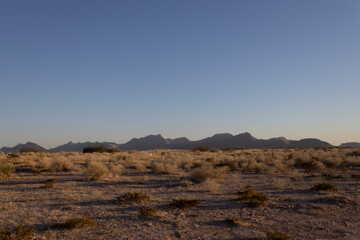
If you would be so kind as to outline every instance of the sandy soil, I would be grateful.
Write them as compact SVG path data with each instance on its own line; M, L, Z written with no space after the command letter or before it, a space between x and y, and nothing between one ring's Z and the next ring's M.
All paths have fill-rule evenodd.
M234 239L266 239L266 231L282 231L294 239L360 239L360 210L359 205L360 181L351 178L351 174L358 173L359 168L352 168L349 172L341 173L344 179L325 179L321 173L309 174L300 169L290 174L248 173L239 170L229 171L221 178L212 183L212 190L202 184L193 184L180 175L165 175L155 174L149 170L140 172L126 169L118 176L107 180L85 181L82 172L58 173L46 172L39 175L21 170L12 177L0 180L0 226L4 228L23 224L28 227L36 229L35 239ZM236 192L248 185L253 186L257 192L266 193L269 198L266 206L258 208L249 207L245 202L236 201ZM91 216L98 226L72 230L56 229L54 225L67 219L80 216ZM126 192L140 192L151 196L151 201L133 204L117 204L115 199ZM200 205L196 208L184 210L174 210L169 205L173 198L202 199ZM335 184L338 192L318 192L311 190L314 184L324 181ZM139 209L145 207L155 207L159 211L157 216L148 218L140 216ZM57 179L58 181L54 188L44 188L44 182L49 179ZM241 219L240 224L231 224L224 221L228 216Z

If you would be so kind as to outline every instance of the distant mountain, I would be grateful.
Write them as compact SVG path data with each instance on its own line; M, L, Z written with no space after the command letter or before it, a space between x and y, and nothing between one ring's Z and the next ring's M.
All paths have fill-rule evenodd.
M347 143L342 143L339 147L354 148L360 148L360 143L356 142L349 142Z
M305 138L307 139L302 139L298 141L294 141L290 142L289 147L301 148L312 147L333 147L332 145L326 142L322 141L318 139L310 138Z
M184 137L173 139L168 138L166 139L159 134L157 135L150 135L140 138L134 138L123 144L119 144L111 142L91 142L75 143L71 142L48 150L34 143L29 142L25 144L19 144L12 148L4 147L0 149L3 153L12 153L19 152L21 148L32 148L40 151L57 152L74 152L72 151L81 152L85 147L92 146L90 147L103 146L106 148L117 148L121 150L138 150L167 149L190 149L199 146L207 146L214 149L231 148L254 148L258 149L269 148L296 148L319 147L333 147L331 144L315 138L309 138L298 140L289 140L283 137L272 138L268 139L258 139L253 137L250 133L246 132L237 135L233 135L229 133L224 133L216 134L210 137L195 141L191 141ZM344 143L339 146L341 147L360 147L360 143L351 142L353 143Z
M49 152L53 152L51 153L58 152L62 152L60 151L69 152L81 152L84 148L89 146L94 147L99 146L103 146L106 148L112 149L113 148L118 148L118 144L110 142L94 142L74 143L70 141L67 144L61 145L55 148L49 149Z
M151 135L141 138L134 138L128 142L124 144L119 145L119 148L123 150L130 150L134 149L139 150L148 150L162 148L166 148L166 147L169 142L169 141L164 138L159 134L157 135Z
M28 142L24 144L19 144L11 148L12 147L4 147L0 149L3 152L7 154L8 153L15 153L19 152L22 148L27 148L34 149L40 151L46 152L48 150L36 144L31 142Z

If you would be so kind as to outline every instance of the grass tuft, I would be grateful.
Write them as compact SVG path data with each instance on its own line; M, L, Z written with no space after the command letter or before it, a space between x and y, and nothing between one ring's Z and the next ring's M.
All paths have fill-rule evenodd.
M150 201L150 196L144 194L139 192L129 192L124 194L119 197L117 197L117 203L138 203L143 202Z
M172 208L177 209L186 209L195 208L200 204L202 200L198 199L173 199L171 204L170 205Z
M337 189L335 185L331 183L322 182L322 183L315 184L311 189L311 190L316 191L330 191L334 192L338 190Z
M28 240L33 239L33 235L35 231L35 229L33 229L25 227L22 224L16 227L15 226L15 230L13 233L11 229L6 229L0 228L0 239L3 240Z
M266 194L262 193L257 193L253 187L251 186L246 186L245 190L243 191L238 191L237 194L239 196L237 200L240 201L249 203L248 204L248 206L253 207L258 207L265 206L268 199L268 197Z

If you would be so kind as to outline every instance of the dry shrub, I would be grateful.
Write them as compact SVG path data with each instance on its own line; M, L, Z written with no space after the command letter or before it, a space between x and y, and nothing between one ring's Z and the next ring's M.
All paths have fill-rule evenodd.
M292 238L285 233L278 231L268 231L267 230L266 235L269 240L292 240Z
M188 209L197 207L200 204L202 200L198 199L173 199L171 204L170 205L172 208L177 209Z
M105 175L108 171L107 167L103 164L103 163L99 162L92 161L88 163L86 170L86 180L90 181L94 181L99 180L103 177L105 176Z
M143 217L150 218L148 217L153 217L157 216L157 209L155 208L141 208L139 212L139 214Z
M119 164L120 165L114 165L116 166L112 165L110 166L109 170L112 175L117 176L121 174L123 170L124 166L123 168L123 165Z
M351 176L353 179L360 180L360 174L352 174Z
M176 163L172 162L167 162L161 161L163 162L157 161L153 161L150 167L153 172L157 174L175 174L179 171L179 167Z
M57 158L52 160L50 164L50 170L57 172L68 172L74 169L74 165L64 157L60 158Z
M337 189L335 185L331 183L322 182L322 183L315 184L311 189L311 190L316 191L330 191L334 192L338 190Z
M59 223L53 226L56 228L61 229L66 229L70 230L82 228L91 227L96 226L96 222L91 217L87 216L83 217L71 218L62 223Z
M150 201L150 196L144 194L139 192L129 192L124 194L119 197L116 198L118 204L125 203L138 203L143 202Z
M220 186L216 181L215 179L208 179L202 184L205 191L212 193L218 193L219 191Z
M54 187L57 182L57 180L55 179L50 179L46 181L45 180L43 188L54 188Z
M265 206L268 199L268 197L266 194L262 193L257 193L253 187L251 186L246 186L245 190L243 191L238 191L237 194L239 196L237 199L238 201L247 202L249 207L258 207Z
M6 163L0 162L0 179L4 177L6 177L12 175L15 171L15 169L13 165L12 164L8 164Z
M33 234L34 236L35 229L33 229L25 227L22 224L16 227L14 232L10 229L6 229L0 228L0 239L3 240L28 240L33 239Z
M241 219L239 218L228 217L225 219L226 223L233 225L239 225L243 223Z
M213 165L209 164L205 164L201 166L194 169L190 174L189 178L192 182L197 183L202 183L209 179L217 179L221 177L224 173L224 172L228 170L226 167L215 169L214 169Z

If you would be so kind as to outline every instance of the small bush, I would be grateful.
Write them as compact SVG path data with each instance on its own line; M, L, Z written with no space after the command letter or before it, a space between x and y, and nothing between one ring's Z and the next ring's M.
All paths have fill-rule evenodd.
M17 153L9 153L8 155L7 153L7 158L20 158L20 155Z
M55 179L50 179L44 182L44 186L42 187L47 188L53 188L57 182L57 180Z
M292 240L292 238L286 234L282 232L278 231L267 231L266 234L268 239L271 240Z
M322 163L317 161L307 161L309 162L305 162L301 163L301 167L305 170L306 173L310 173L317 172L323 169L324 167Z
M103 152L114 153L119 152L120 150L116 148L106 148L103 146L97 146L91 147L93 146L90 146L83 148L83 153L105 153Z
M243 222L242 221L240 218L239 218L228 217L225 219L226 223L233 225L238 225Z
M337 189L335 185L331 183L327 183L324 182L316 184L311 188L311 190L316 191L330 191L334 192L338 190Z
M51 171L60 172L67 172L71 171L74 167L74 165L66 159L53 159L50 164L50 169Z
M201 166L196 168L191 172L189 177L192 182L197 183L202 183L209 179L213 179L220 178L222 175L226 170L225 168L214 169L212 165L210 164L205 164Z
M356 157L360 156L360 151L354 151L346 153L346 156L349 157Z
M102 163L100 162L96 162L92 161L87 165L86 174L86 180L90 181L94 181L99 180L103 177L104 177L107 172L108 172L108 168Z
M157 174L168 174L168 175L177 173L179 169L179 166L175 163L167 162L153 161L150 167L153 172Z
M146 218L150 217L154 217L157 216L157 209L155 208L141 208L139 212L142 217L146 217Z
M344 179L344 176L340 175L336 175L329 173L326 173L322 174L322 178L323 176L324 178L329 180L334 179Z
M177 209L185 209L194 208L198 206L201 202L203 200L197 199L190 199L192 200L186 199L173 199L171 204L170 205L172 208Z
M223 163L220 163L215 165L216 168L221 167L228 167L229 169L233 171L237 169L237 167L235 163L231 162L227 162Z
M91 227L96 226L96 222L93 219L93 218L86 216L87 217L83 217L71 218L67 220L63 223L56 224L54 227L60 229L67 229L71 230L81 228Z
M191 150L195 152L197 151L202 152L208 152L212 150L207 146L198 146L192 149Z
M138 203L143 202L150 201L150 196L144 194L139 192L129 192L119 197L117 197L117 203Z
M247 202L249 207L258 207L265 206L268 199L268 197L266 194L262 193L257 193L253 187L251 186L247 186L244 191L238 191L237 194L239 196L237 200L240 201Z
M6 164L2 162L0 162L0 180L3 176L4 177L12 175L15 171L15 170L14 166L10 164Z
M33 235L35 231L35 229L28 228L24 227L22 224L16 227L15 226L15 230L13 233L11 229L6 229L0 228L0 239L3 240L28 240L33 239Z

